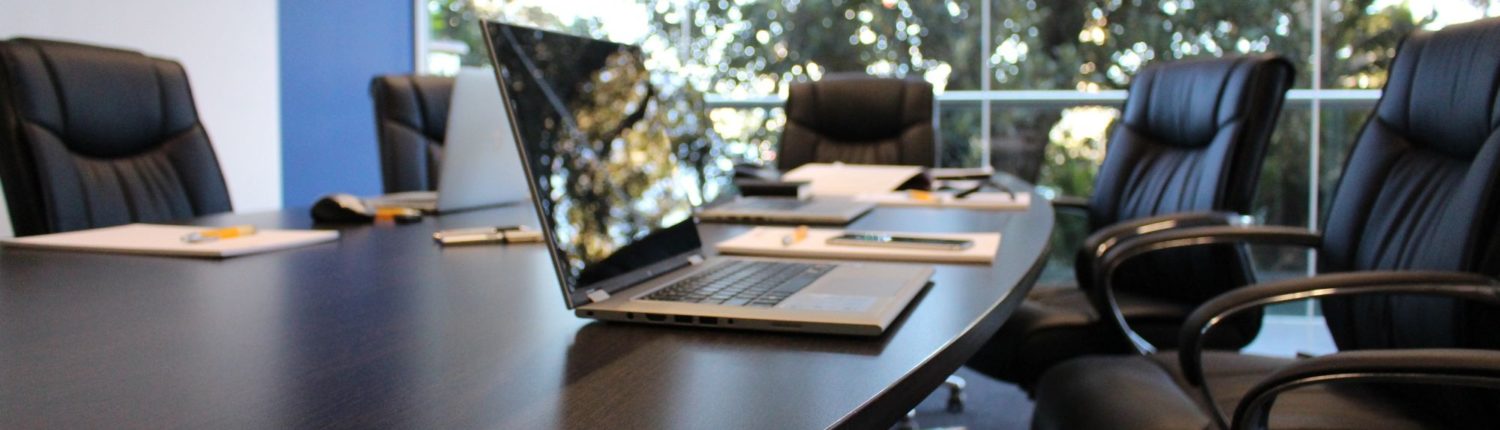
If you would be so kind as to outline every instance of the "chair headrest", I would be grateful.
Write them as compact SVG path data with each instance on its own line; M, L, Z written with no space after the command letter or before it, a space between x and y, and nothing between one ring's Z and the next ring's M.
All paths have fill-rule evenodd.
M790 88L786 107L788 120L793 121L831 139L847 142L871 141L899 136L910 126L932 121L933 111L932 85L924 81L887 78L875 78L860 74L832 74L819 81L793 84Z
M418 131L435 143L443 144L446 134L447 121L455 81L452 77L417 75L384 75L373 78L371 82L371 93L382 120L394 121Z
M1181 60L1172 62L1169 68L1159 64L1145 67L1136 75L1129 89L1130 93L1123 115L1123 123L1134 131L1158 139L1161 143L1182 147L1200 147L1209 145L1221 129L1243 115L1252 107L1248 100L1256 95L1244 93L1259 88L1254 85L1245 85L1245 80L1252 79L1252 71L1259 67L1278 67L1289 78L1294 73L1290 64L1280 57L1269 55L1223 58Z
M1496 106L1500 85L1500 55L1492 54L1500 42L1500 27L1494 19L1449 26L1439 32L1417 32L1408 37L1400 48L1401 53L1391 65L1389 78L1376 113L1379 120L1415 145L1452 157L1472 159L1500 125L1500 110Z
M55 132L69 149L83 155L101 158L128 157L157 147L172 135L185 131L198 123L183 69L175 62L150 58L138 52L55 41L31 39L16 39L2 44L6 54L12 60L9 87L19 103L21 117Z

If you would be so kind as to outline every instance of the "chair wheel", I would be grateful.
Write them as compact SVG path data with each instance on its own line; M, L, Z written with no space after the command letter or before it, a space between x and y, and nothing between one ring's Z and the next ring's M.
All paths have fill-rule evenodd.
M965 404L964 399L960 396L953 396L948 399L946 410L950 413L958 414L963 412L965 408Z
M958 414L963 412L965 408L965 394L964 390L967 384L964 379L956 375L950 375L945 381L943 385L949 390L949 395L946 409L949 413Z

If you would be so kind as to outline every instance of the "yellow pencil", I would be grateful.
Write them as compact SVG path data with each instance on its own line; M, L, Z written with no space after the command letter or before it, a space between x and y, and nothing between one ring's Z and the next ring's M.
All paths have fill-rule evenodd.
M187 243L201 243L252 235L256 234L257 230L255 226L251 225L240 225L228 227L201 231L189 233L183 236L181 240Z
M782 238L782 242L783 246L790 246L804 240L808 236L809 228L805 225L800 225L792 233Z

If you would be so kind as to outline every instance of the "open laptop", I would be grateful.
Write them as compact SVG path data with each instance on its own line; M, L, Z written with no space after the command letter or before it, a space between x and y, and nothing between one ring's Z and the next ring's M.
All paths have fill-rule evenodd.
M525 185L524 174L513 141L514 137L493 70L477 68L463 68L456 77L449 108L444 149L437 191L422 191L395 193L365 200L368 205L387 207L402 207L437 213L446 213L516 202L529 198L529 190Z
M654 82L645 69L642 51L634 47L487 21L483 29L507 102L535 204L567 305L580 317L645 323L863 335L880 335L929 281L933 268L922 265L704 257L692 207L710 188L693 162L693 142L672 140L670 127L696 112L670 83Z

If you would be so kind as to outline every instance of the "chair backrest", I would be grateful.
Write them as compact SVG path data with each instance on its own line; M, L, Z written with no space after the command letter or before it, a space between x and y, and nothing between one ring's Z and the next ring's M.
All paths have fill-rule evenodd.
M1089 205L1093 230L1121 221L1180 212L1220 210L1243 213L1249 211L1269 138L1275 127L1287 89L1293 84L1294 72L1289 62L1276 55L1251 56L1178 61L1144 67L1132 80L1120 123L1113 129Z
M375 120L378 136L384 193L411 191L432 191L438 188L449 106L455 79L448 77L399 75L374 77L370 89L375 108Z
M1126 220L1183 212L1212 211L1249 212L1269 139L1279 117L1286 91L1291 87L1296 74L1288 61L1278 55L1260 55L1179 61L1147 66L1133 78L1120 122L1113 129L1089 204L1091 230ZM1226 246L1168 251L1151 255L1120 268L1116 289L1194 304L1250 282L1248 264L1237 248ZM1253 336L1258 324L1244 326L1246 336ZM1093 275L1080 273L1079 280Z
M1449 270L1494 272L1500 268L1481 266L1494 261L1497 242L1495 222L1500 220L1496 190L1500 183L1500 114L1496 106L1500 83L1500 20L1491 19L1453 26L1433 33L1415 32L1403 42L1389 68L1389 77L1380 101L1350 151L1324 225L1325 241L1317 256L1321 272L1364 270ZM1323 300L1322 305L1334 338L1341 349L1500 345L1493 324L1471 325L1472 318L1484 314L1454 300L1404 296Z
M14 38L0 43L0 168L15 232L18 236L75 230L137 222L156 222L231 211L231 201L214 151L199 119L184 69L177 62L149 57L136 52L64 42Z
M934 118L933 86L925 81L887 78L876 78L863 75L831 74L818 81L791 84L786 104L787 122L783 131L777 156L777 168L787 170L812 162L841 162L865 164L887 164L935 166L937 139Z
M1500 230L1500 194L1500 108L1496 107L1500 84L1500 18L1450 26L1434 33L1417 32L1407 37L1393 58L1382 97L1350 151L1324 226L1325 243L1318 251L1321 272L1361 270L1458 270L1500 275ZM1447 347L1500 349L1500 309L1453 299L1392 294L1321 300L1327 325L1340 350ZM1493 428L1500 394L1490 390L1444 386L1382 386L1408 406L1447 420L1442 426L1456 428Z

